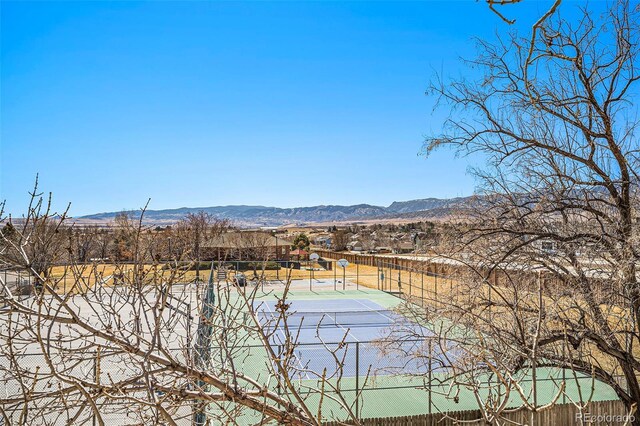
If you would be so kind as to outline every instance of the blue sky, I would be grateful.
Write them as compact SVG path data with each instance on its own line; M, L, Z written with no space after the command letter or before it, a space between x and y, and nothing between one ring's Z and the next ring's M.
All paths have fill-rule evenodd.
M444 151L426 159L418 155L424 135L438 133L446 111L433 112L434 100L423 94L436 70L446 76L466 73L458 58L474 55L473 36L488 38L508 29L481 1L419 2L95 2L1 2L0 195L11 213L23 214L35 175L39 173L42 190L53 192L57 209L71 201L73 215L138 208L150 197L152 209L238 204L255 204L288 207L322 204L388 204L395 200L466 195L473 193L474 181L466 169L481 159L456 157ZM550 2L530 2L504 9L526 29Z

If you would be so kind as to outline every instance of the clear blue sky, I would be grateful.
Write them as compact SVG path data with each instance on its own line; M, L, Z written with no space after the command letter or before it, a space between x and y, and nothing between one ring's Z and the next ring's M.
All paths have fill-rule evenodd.
M54 192L57 208L71 201L73 215L141 207L150 197L152 209L238 204L255 204L285 207L325 204L388 204L395 200L466 195L473 193L474 181L465 171L477 158L459 159L445 151L426 159L418 155L424 135L439 131L444 112L432 113L434 101L423 94L435 69L447 75L464 73L458 56L473 56L472 36L493 37L495 31L509 30L482 2L469 1L388 3L382 2L222 2L82 2L1 2L1 67L0 196L15 215L23 213L34 177L39 172L42 190ZM548 7L549 2L526 2L504 10L526 27Z

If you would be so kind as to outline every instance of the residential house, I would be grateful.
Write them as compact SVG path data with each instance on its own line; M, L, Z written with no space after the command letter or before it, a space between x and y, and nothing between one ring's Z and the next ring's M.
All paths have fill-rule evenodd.
M258 231L234 231L224 233L203 243L201 247L201 260L289 260L290 256L291 242L271 233Z

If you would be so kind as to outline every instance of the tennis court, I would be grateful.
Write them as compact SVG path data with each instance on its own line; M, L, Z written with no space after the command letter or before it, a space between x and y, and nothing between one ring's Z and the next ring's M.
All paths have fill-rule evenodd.
M301 280L292 285L287 295L286 318L290 333L298 340L294 352L298 373L294 375L301 387L317 388L321 372L340 371L340 385L342 396L354 406L361 418L403 416L457 410L477 409L477 395L466 389L452 390L445 366L455 357L457 347L450 345L446 354L438 353L429 337L435 335L428 324L420 325L412 322L394 310L402 301L394 295L381 291L362 287L356 289L355 283L347 282L344 290L334 290L332 285L309 288L308 283ZM565 380L566 390L561 402L578 401L586 396L594 401L617 399L614 391L608 386L581 375L568 377L561 369L539 368L537 372L538 404L549 403ZM270 343L276 354L281 354L285 345L285 330L276 308L281 293L275 284L268 293L257 298L254 307L260 322L265 330L272 332ZM425 338L387 345L384 340L391 327L412 330ZM266 353L256 345L251 356L245 359L243 365L255 375L256 369L267 369ZM343 409L326 397L323 401L323 413L331 419L343 419L347 416ZM528 392L532 385L531 376L524 372L521 381L523 391ZM479 389L478 394L488 396L493 378L486 377L486 388ZM515 391L508 406L516 407L523 403ZM308 402L312 407L319 396L310 394ZM246 418L247 425L253 421L253 414Z
M347 419L348 413L332 398L342 397L361 418L404 416L447 411L477 409L477 397L488 398L492 378L486 377L487 386L480 389L479 396L467 389L452 389L442 362L443 356L429 347L432 326L412 323L393 309L403 301L394 295L378 290L360 287L349 281L334 288L334 281L314 282L311 290L308 280L294 280L287 290L288 323L297 339L294 355L297 373L293 385L306 393L306 402L313 411L322 403L322 414L325 420ZM172 287L162 319L172 355L181 362L192 357L187 349L193 348L204 289L202 285L185 284ZM600 401L617 399L613 389L584 375L578 375L558 369L538 368L537 374L538 404L549 403L565 380L566 391L558 402L579 401L584 398ZM284 395L288 391L275 384L272 360L260 340L248 334L246 341L239 336L229 337L243 343L232 348L237 371ZM283 326L275 320L276 304L285 291L285 286L277 280L263 284L261 289L251 287L231 290L226 297L239 299L243 291L259 290L254 306L263 327L272 329L271 347L277 355L283 354ZM88 357L73 365L73 369L83 369L78 375L92 381L97 373L100 381L107 383L137 374L136 364L131 362L132 357L121 351L102 351L99 356ZM393 348L378 339L386 336L391 327L403 327L427 338L407 341ZM33 370L33 374L46 374L46 364L35 347L29 356L30 348L25 348L22 367ZM104 418L119 424L133 424L124 405L110 404ZM260 422L260 413L243 410L238 416L237 425L254 424ZM324 387L324 399L320 399L320 375L327 370L326 382L339 383L340 394ZM91 312L91 306L79 295L75 295L73 303L83 315ZM528 394L532 386L531 374L523 373L518 379L524 393ZM210 347L212 363L224 362L223 352L226 348ZM123 299L110 302L119 308L120 315L126 316L130 308ZM184 421L178 424L190 424L191 406L186 405L179 409ZM515 391L508 406L515 407L523 403ZM0 356L0 365L8 376L12 366ZM15 393L11 387L20 383L6 382L7 394ZM213 404L207 408L213 419L217 408ZM57 382L41 379L39 387ZM225 301L218 298L215 306L225 306ZM446 355L450 357L456 352L452 346ZM230 409L234 408L234 402L228 402ZM67 409L60 403L60 411ZM329 374L340 371L339 376Z
M408 362L401 357L385 355L382 350L374 350L376 340L383 339L391 327L402 326L404 330L410 327L416 335L433 336L432 332L425 328L408 320L394 311L366 298L351 298L353 299L303 300L291 301L286 316L286 323L292 333L296 335L298 344L295 351L295 355L302 370L320 372L324 370L331 371L341 367L343 377L354 377L360 374L359 366L376 374L389 374L394 371L402 371L406 373L425 373L430 369L436 369L437 359L428 362L424 359L413 359ZM276 349L285 343L284 321L279 321L276 312L275 301L264 301L255 308L265 331L274 331L271 344ZM408 341L402 345L402 352L426 352L423 341ZM355 343L371 346L367 351L360 351L358 363L355 356L349 356L348 350L354 351L356 347ZM336 365L335 359L326 355L330 351L334 351L339 359L344 361L341 366ZM318 345L319 341L325 344Z

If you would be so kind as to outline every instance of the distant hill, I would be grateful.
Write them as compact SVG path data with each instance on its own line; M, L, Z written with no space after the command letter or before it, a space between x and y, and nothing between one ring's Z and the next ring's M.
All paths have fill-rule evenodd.
M388 212L399 213L409 213L439 209L455 208L469 201L470 197L458 197L456 198L447 199L429 198L398 202L394 202L386 209Z
M397 217L436 218L445 216L469 201L471 197L460 197L451 199L443 199L431 198L399 202L393 202L390 206L386 207L362 204L348 206L330 205L323 205L308 207L285 208L239 205L189 208L185 207L173 209L155 210L147 210L145 214L145 222L152 224L170 224L183 218L189 213L195 213L199 211L204 211L217 218L226 218L241 226L277 226L291 224L306 224L322 222L337 222ZM120 212L108 212L83 216L79 219L86 221L104 222L112 220ZM137 217L140 211L128 211L127 213Z

